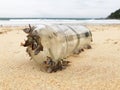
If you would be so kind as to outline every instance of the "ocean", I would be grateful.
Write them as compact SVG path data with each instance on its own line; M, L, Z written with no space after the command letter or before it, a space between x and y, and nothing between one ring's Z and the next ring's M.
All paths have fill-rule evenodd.
M114 19L110 19L96 18L0 18L0 25L13 25L17 26L21 25L36 24L34 25L38 24L51 23L72 23L87 24L120 24L120 20Z

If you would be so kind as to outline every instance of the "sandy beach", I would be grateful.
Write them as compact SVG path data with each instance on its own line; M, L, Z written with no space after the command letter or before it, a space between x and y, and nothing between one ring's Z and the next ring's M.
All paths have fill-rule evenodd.
M26 27L15 27L17 26L9 27L11 26L0 27L0 43L1 41L0 48L0 90L120 90L120 24L107 24L105 25L86 25L86 27L90 29L92 32L93 36L92 49L86 50L79 55L77 56L71 56L67 59L72 62L71 63L69 67L63 71L59 71L55 73L47 73L40 71L40 67L32 60L30 60L30 58L26 52L26 48L20 46L20 43L24 41L25 38L26 40L26 34L21 30Z

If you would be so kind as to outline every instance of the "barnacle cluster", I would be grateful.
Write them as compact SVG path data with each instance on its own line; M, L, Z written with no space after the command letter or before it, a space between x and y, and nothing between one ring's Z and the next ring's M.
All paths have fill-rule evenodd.
M23 31L28 34L27 36L27 40L25 40L25 43L21 43L22 46L26 47L32 48L30 49L34 51L34 55L38 55L37 54L41 52L39 51L43 51L43 45L41 43L41 37L40 39L39 35L35 34L32 33L35 28L36 27L31 27L31 25L29 25L29 28L25 28ZM69 64L70 62L69 61L65 61L62 59L57 60L57 62L53 61L51 57L47 56L47 59L44 61L43 61L42 65L43 63L44 68L46 71L47 72L52 73L50 72L54 72L65 69ZM28 48L26 50L26 51L29 55L31 58L31 54L28 49Z

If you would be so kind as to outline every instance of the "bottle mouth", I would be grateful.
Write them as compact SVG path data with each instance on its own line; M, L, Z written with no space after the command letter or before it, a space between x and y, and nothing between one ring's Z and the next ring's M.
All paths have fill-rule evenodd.
M41 44L41 40L40 36L36 33L37 34L33 33L33 32L35 28L34 25L32 28L31 26L29 23L29 28L26 28L22 30L29 35L27 35L27 41L26 39L24 44L22 44L22 46L32 48L30 49L34 51L34 55L38 55L36 54L40 53L40 51L43 51L43 45Z

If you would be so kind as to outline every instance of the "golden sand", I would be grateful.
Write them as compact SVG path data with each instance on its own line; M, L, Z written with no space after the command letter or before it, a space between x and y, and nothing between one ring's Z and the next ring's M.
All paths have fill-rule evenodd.
M20 44L25 38L26 40L26 34L21 30L25 27L0 27L0 79L0 90L120 90L120 25L86 25L92 32L93 36L92 49L86 50L79 55L77 56L72 56L67 59L72 62L70 66L66 69L62 71L59 71L55 73L49 73L41 72L39 66L32 60L28 60L30 59L26 52L24 47L20 46Z

